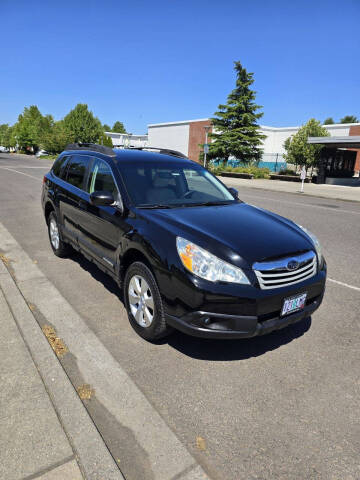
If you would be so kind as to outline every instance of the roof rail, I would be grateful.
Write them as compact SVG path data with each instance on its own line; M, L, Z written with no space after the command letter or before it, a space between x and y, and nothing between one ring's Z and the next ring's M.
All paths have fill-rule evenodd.
M116 155L112 148L105 146L97 144L91 143L71 143L73 144L68 144L65 149L66 150L88 150L104 154L110 156L116 156Z
M165 154L182 158L186 158L187 159L188 157L182 153L178 151L173 150L159 147L146 146L144 147L129 147L129 149L140 150L144 150L157 151L158 153Z

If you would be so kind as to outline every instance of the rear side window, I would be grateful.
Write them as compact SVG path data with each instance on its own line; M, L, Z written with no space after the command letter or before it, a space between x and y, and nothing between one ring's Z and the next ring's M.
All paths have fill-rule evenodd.
M57 177L63 179L65 174L67 161L69 157L68 156L64 156L59 158L55 161L55 162L52 169L53 174Z
M70 158L67 176L67 182L80 189L83 189L83 184L86 171L89 159L87 156L74 155Z

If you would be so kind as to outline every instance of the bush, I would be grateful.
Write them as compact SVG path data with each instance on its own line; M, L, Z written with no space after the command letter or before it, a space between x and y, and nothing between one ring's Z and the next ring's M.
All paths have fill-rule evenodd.
M42 155L42 156L38 158L43 159L50 160L54 160L59 156L57 155Z
M288 169L283 169L278 172L278 175L291 175L296 176L297 174L294 170Z
M254 175L254 178L269 178L270 170L267 168L260 168L254 165L233 167L229 165L225 165L221 163L215 165L211 163L208 167L213 174L218 175L222 172L247 173Z

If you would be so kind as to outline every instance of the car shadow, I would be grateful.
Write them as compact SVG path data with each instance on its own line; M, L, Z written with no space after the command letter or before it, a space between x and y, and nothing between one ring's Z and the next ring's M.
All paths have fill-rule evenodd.
M186 335L181 332L176 330L169 336L156 342L158 344L167 344L171 347L187 356L200 360L223 361L228 361L243 360L259 356L287 344L303 335L310 329L312 321L311 316L297 323L263 336L245 339L227 340L222 340L199 338ZM82 254L75 252L70 258L77 263L97 281L102 283L107 290L118 298L123 304L123 298L122 293L116 282L111 277L100 270L96 265L85 258Z
M217 361L228 361L243 360L259 356L287 344L303 335L310 329L312 321L310 316L302 321L266 335L246 339L226 340L206 339L188 336L176 330L170 337L164 339L162 343L166 343L170 346L182 353L195 359Z
M104 287L111 293L119 298L123 304L123 297L122 292L115 280L113 278L102 271L92 262L87 259L80 253L75 252L70 256L71 260L77 263L81 268L87 272L97 281L103 284Z

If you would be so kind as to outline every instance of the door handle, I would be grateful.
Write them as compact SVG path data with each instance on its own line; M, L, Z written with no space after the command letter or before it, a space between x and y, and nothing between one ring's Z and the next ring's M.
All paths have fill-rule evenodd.
M87 208L87 202L83 200L80 200L78 203L79 208L82 210L86 210Z

